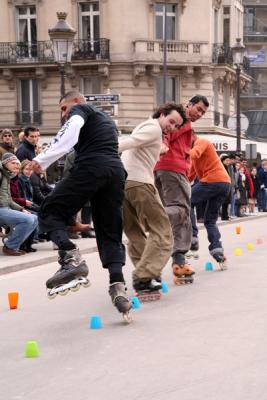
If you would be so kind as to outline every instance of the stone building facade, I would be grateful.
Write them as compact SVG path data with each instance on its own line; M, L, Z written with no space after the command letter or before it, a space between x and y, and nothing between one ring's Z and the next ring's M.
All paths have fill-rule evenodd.
M227 128L227 119L235 110L235 98L236 76L232 61L231 49L237 38L243 36L243 0L139 0L1 0L0 29L0 128L9 127L17 131L20 126L31 124L39 126L43 135L52 135L57 131L59 123L59 112L57 107L60 94L60 78L58 68L54 63L51 44L49 40L48 29L54 26L57 20L56 12L63 11L68 13L67 22L77 31L74 43L72 63L66 66L66 90L77 88L85 94L107 93L119 94L119 104L115 108L115 118L121 132L129 132L133 127L152 113L153 108L163 100L163 73L164 35L166 31L166 52L167 56L166 71L166 99L184 103L197 93L207 96L210 102L210 108L206 116L196 124L196 131L214 133L231 133ZM243 88L249 80L248 75L243 71L240 79Z

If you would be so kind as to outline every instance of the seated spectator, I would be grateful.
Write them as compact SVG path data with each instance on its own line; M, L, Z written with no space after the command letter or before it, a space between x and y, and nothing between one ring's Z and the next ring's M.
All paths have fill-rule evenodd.
M21 206L12 200L10 192L10 179L15 176L18 170L18 159L13 153L5 153L0 164L0 183L1 181L0 190L0 224L11 228L8 238L6 240L2 250L5 255L14 256L20 256L25 254L25 252L19 248L37 227L37 219L36 215L32 215Z
M1 140L0 145L0 161L2 158L3 154L7 153L14 153L13 135L11 130L9 129L3 129L1 133L0 140Z
M21 161L27 159L31 161L36 155L36 146L39 139L39 133L36 127L28 127L24 129L24 138L20 145L19 145L17 150L16 153L17 158Z
M49 186L47 182L44 173L39 173L35 172L30 176L30 180L33 190L33 202L39 206L40 206L45 197L53 190L50 185Z
M30 178L33 172L31 166L30 168L30 163L32 163L28 160L24 160L21 164L20 169L19 182L20 188L22 195L28 202L28 204L26 204L26 208L34 212L38 212L39 208L39 206L33 202L33 188L31 183Z
M12 177L10 181L10 189L12 200L23 207L36 215L38 210L34 208L34 205L32 201L26 199L23 194L20 183L18 175L20 170L20 162L18 165L16 176ZM32 246L35 237L38 238L38 226L29 236L20 247L20 250L24 250L26 253L38 251L34 248Z

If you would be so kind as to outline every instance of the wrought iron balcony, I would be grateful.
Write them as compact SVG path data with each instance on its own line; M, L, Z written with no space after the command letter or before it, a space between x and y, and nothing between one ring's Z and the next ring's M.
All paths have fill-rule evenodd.
M228 46L224 44L215 43L213 46L212 62L215 64L227 64L232 65L233 63L233 58L232 51L231 47Z
M16 125L33 124L41 125L42 123L42 111L35 111L31 112L25 111L17 111L16 113L15 111Z
M24 42L0 42L0 65L36 63L53 63L54 60L51 41L39 41L34 43ZM84 60L109 60L110 56L109 49L109 39L100 39L92 41L86 40L74 40L72 59L73 61Z

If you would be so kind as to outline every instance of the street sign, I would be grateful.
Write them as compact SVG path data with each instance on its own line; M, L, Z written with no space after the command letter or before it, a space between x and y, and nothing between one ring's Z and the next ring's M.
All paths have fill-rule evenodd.
M241 131L247 131L247 130L249 126L249 121L246 115L241 113L240 118ZM230 117L229 118L227 124L228 129L235 130L236 130L236 114L234 114Z
M115 94L93 94L91 95L87 95L83 96L85 97L87 102L107 102L113 104L118 104L119 102L119 95Z
M255 144L247 144L245 145L246 149L246 158L250 160L254 160L257 159L257 145Z

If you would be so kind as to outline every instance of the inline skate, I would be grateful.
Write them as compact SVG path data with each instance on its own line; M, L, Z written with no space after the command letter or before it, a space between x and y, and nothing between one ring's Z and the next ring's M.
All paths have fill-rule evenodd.
M59 257L58 261L61 267L52 277L48 279L46 283L47 291L47 295L49 299L56 298L57 294L62 295L66 295L70 291L74 292L79 290L81 286L86 287L90 286L90 282L87 277L89 271L86 262L82 259L78 249L73 249L71 250L59 250Z
M136 295L141 302L148 302L153 301L160 300L161 296L161 295L160 291L162 287L161 278L159 277L157 278L153 278L149 280L134 280L133 283L133 287L136 291Z
M109 285L109 293L111 297L112 302L119 312L122 313L124 321L128 323L130 323L132 320L130 313L132 306L131 302L128 296L127 296L125 284L122 282L116 282Z

